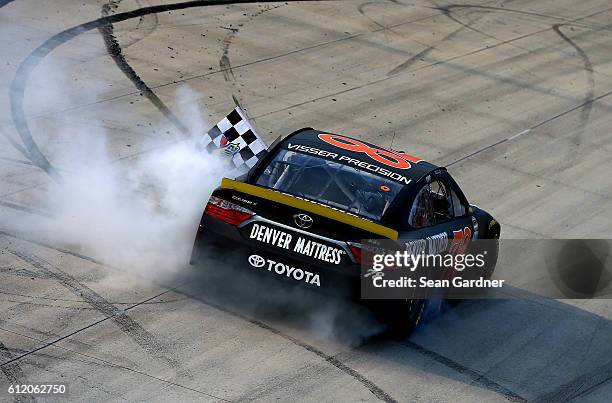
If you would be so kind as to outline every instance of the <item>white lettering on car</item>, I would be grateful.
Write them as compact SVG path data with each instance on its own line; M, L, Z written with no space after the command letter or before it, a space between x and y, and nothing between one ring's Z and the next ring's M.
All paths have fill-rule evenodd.
M254 223L249 234L249 238L287 250L291 250L297 253L332 264L340 264L342 257L346 252L345 250L326 245L300 236L296 237L289 233L257 223ZM293 247L291 243L295 240Z
M253 268L262 268L265 266L265 262L267 262L267 270L281 276L285 276L293 279L297 281L303 281L306 283L320 287L320 278L318 274L299 268L294 267L286 264L269 259L265 259L259 255L250 255L247 260Z

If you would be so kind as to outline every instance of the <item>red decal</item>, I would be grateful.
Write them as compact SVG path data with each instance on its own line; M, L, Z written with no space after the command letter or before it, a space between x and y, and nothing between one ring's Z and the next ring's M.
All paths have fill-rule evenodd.
M449 249L449 252L455 254L464 254L466 251L468 246L471 239L472 233L471 229L468 227L466 227L462 230L453 231L453 238L452 243Z
M385 149L372 147L360 141L342 136L331 134L319 134L320 139L334 146L350 151L364 153L377 162L399 169L409 169L411 166L410 161L417 163L421 161L420 159L403 153Z

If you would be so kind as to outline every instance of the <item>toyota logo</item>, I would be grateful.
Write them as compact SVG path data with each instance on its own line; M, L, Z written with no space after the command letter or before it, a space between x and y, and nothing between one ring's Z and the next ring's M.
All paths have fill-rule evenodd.
M250 255L248 258L249 263L254 267L259 268L264 266L265 264L265 259L262 257L258 255Z
M313 220L309 215L301 213L302 214L297 214L293 216L295 224L299 227L305 229L309 228L313 225Z

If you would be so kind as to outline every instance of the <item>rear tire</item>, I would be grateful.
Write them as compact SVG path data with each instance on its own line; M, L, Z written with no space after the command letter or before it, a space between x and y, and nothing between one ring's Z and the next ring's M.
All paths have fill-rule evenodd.
M404 339L410 335L418 325L422 319L426 304L426 300L420 299L410 299L412 300L390 301L386 301L377 305L374 312L376 319L387 326L386 334L396 340L400 340Z

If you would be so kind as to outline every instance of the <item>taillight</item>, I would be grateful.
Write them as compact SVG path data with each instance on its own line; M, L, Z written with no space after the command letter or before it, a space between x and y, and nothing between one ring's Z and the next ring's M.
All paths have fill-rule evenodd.
M211 196L205 209L205 213L236 226L248 219L252 217L255 213L243 207L220 198L213 196Z
M357 264L361 264L362 258L362 244L353 242L347 242L348 245Z

